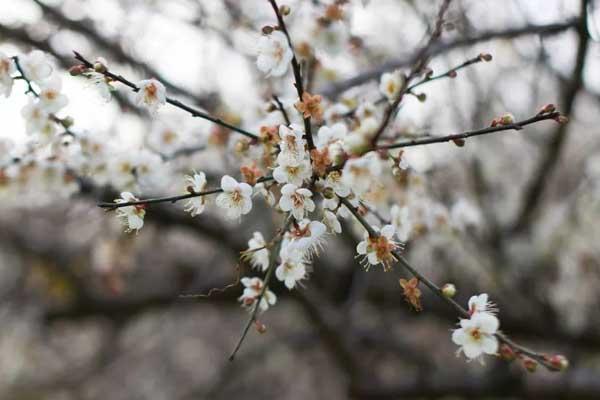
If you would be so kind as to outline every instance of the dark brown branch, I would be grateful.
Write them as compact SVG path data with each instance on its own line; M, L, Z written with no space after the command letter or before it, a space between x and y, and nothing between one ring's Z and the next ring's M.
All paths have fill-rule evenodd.
M202 118L241 134L253 140L258 140L258 136L239 127L230 124L222 120L207 113L187 105L178 100L168 97L167 97L166 101L175 107L185 111L192 115L194 117ZM120 75L117 75L107 70L101 73L114 81L120 82L131 89L135 92L139 91L137 85ZM74 51L75 58L88 68L93 69L93 64L86 59L78 52Z
M397 143L377 146L377 149L392 149L415 146L446 142L466 139L471 137L498 132L515 130L516 131L522 130L524 126L525 126L546 120L555 120L562 115L558 112L537 115L533 117L507 125L498 125L494 127L489 127L477 130L439 137L429 137L414 139Z
M281 113L285 121L287 126L291 125L291 121L287 112L285 109L283 104L277 95L273 95L272 97L278 109Z

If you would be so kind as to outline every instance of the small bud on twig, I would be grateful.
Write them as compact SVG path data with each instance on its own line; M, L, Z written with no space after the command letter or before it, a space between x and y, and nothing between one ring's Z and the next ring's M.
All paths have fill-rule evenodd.
M262 27L262 33L266 35L268 35L272 33L274 29L272 26L267 26L269 25Z
M84 73L88 68L85 66L81 64L73 66L69 69L70 76L78 76Z
M523 361L523 365L526 370L531 373L532 373L536 372L538 364L537 362L529 358L525 358Z
M455 285L451 283L447 283L445 284L444 284L441 290L443 295L448 298L451 298L455 296L457 290L456 289Z
M567 369L569 366L569 362L567 358L562 355L554 355L549 358L549 363L559 371L563 371Z
M255 321L255 327L258 333L263 334L267 332L267 328L265 324L264 324L259 321Z
M74 120L72 117L68 116L61 119L60 122L63 127L68 128L74 125Z
M538 115L541 115L554 112L556 109L555 105L553 104L548 104L544 106L543 106L538 113Z
M513 349L509 346L506 344L502 344L500 347L499 351L500 357L506 361L511 361L515 360L517 356Z
M286 16L290 14L291 10L291 8L287 5L282 5L279 7L279 11L282 15Z
M461 138L457 138L452 140L454 144L458 147L463 147L465 144L465 140Z
M488 62L492 61L493 58L491 54L487 53L482 53L479 55L479 59L483 61Z

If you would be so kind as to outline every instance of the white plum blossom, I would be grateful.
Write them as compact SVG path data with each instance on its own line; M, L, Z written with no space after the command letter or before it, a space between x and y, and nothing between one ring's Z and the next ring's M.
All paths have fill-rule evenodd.
M468 319L460 319L460 327L452 332L452 341L460 347L458 351L464 352L465 356L470 359L476 359L485 354L489 354L493 355L497 353L498 349L498 341L495 336L499 327L499 321L495 316L488 313L475 313Z
M13 84L13 80L12 76L15 72L15 66L13 60L0 51L0 96L9 97L12 91Z
M482 217L479 211L473 203L463 198L461 198L453 205L450 211L450 217L453 224L459 229L463 230L469 227L475 227L479 226L482 220Z
M346 197L350 195L351 189L346 185L342 179L342 174L338 171L331 171L327 176L325 180L325 186L331 188L335 194L341 197Z
M296 283L306 277L307 269L304 261L295 254L284 250L280 253L281 259L281 263L274 272L278 280L283 282L288 289L293 289L296 285Z
M312 212L315 208L315 204L311 198L312 196L312 192L305 188L300 188L293 184L287 184L282 187L281 192L282 195L279 202L279 207L286 212L291 212L296 220L302 220L307 212Z
M34 50L27 55L19 57L19 64L26 78L31 81L40 84L51 76L53 69L47 58L46 54L39 50Z
M68 104L68 97L61 93L62 85L62 81L60 77L55 75L40 84L41 90L39 94L39 99L40 105L47 113L55 113L59 111Z
M370 264L371 265L383 264L385 270L391 269L391 264L395 259L392 253L398 246L397 242L394 240L395 230L392 225L385 225L380 231L378 236L372 237L365 231L364 240L357 244L356 249L359 256L364 256L367 262L367 270Z
M316 144L317 148L323 148L330 145L342 142L348 131L346 125L343 123L339 122L329 126L322 126L318 131Z
M256 302L263 290L264 284L261 278L255 277L251 278L245 277L241 279L241 281L245 288L242 295L239 298L243 306L248 307L251 311ZM276 295L272 291L267 288L264 293L259 305L259 309L264 312L265 311L276 303L277 299Z
M403 86L405 81L405 76L399 71L398 70L382 74L380 82L379 87L380 92L391 102L395 100Z
M280 152L277 158L277 162L280 164L292 165L296 165L308 157L305 147L306 141L303 139L304 133L300 127L294 124L289 127L280 124L279 130L280 144Z
M258 42L258 54L256 63L259 70L265 73L267 77L271 75L277 77L285 74L293 57L293 53L290 47L286 37L281 31L275 30L269 34L263 35Z
M312 174L312 170L310 162L308 159L304 159L297 162L290 162L280 163L273 171L273 178L279 183L290 183L299 186L306 180L310 178Z
M89 72L87 75L88 78L93 85L95 85L102 99L107 102L110 102L112 98L112 92L116 91L116 88L111 84L111 80L103 74L95 72Z
M225 210L226 214L225 214L228 219L235 219L250 212L252 208L252 201L251 197L253 191L251 186L246 183L240 183L230 176L226 175L221 178L221 189L224 191L216 197L216 205Z
M25 105L21 112L22 117L25 119L26 125L26 131L29 135L42 131L49 122L49 115L47 111L43 108L40 102L29 98L27 105Z
M254 184L253 190L254 196L262 196L268 205L272 207L276 204L276 200L274 195L267 187L264 182L260 182L255 185Z
M410 212L410 209L406 206L401 207L397 205L393 205L390 211L392 224L396 230L396 235L400 241L405 242L409 240L412 232L414 228L413 223Z
M207 181L204 172L195 173L191 176L185 176L186 183L188 183L187 190L197 194L202 192L206 189ZM199 215L203 212L206 204L206 196L196 196L189 198L185 205L185 211L190 213L192 217Z
M484 293L479 295L471 297L468 302L468 310L471 315L478 313L485 313L492 314L497 311L496 306L488 300L488 294Z
M347 43L349 35L348 29L344 23L340 21L336 21L324 24L317 24L317 28L315 29L313 34L316 47L320 50L328 53L329 54L335 55L339 53L344 49L344 45Z
M353 192L360 196L368 191L374 181L381 173L381 162L377 154L371 152L359 158L349 159L344 166L342 174L342 181L346 186L351 187Z
M323 213L323 222L326 226L329 232L332 233L341 233L342 229L341 224L337 217L333 212L328 210L324 210Z
M269 265L269 250L266 248L267 244L262 234L258 231L253 233L253 237L248 241L248 249L246 253L250 260L251 265L258 268L264 272L268 269Z
M309 219L305 219L298 222L296 227L286 234L282 247L287 248L286 251L297 251L302 257L311 255L319 250L323 243L324 237L323 237L326 232L326 226L322 223L318 221L310 221Z
M166 103L166 89L162 83L155 79L141 80L137 85L139 89L135 96L134 102L139 106L147 109L152 114L156 114L158 108Z
M116 216L121 219L123 224L126 228L127 233L133 230L137 232L144 226L145 206L143 205L134 205L130 206L124 206L116 209ZM129 192L122 192L120 198L113 200L118 204L138 201L139 199Z

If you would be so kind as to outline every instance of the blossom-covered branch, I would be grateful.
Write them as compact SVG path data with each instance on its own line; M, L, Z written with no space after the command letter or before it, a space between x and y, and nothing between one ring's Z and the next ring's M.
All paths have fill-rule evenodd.
M562 371L568 366L568 361L561 355L548 356L534 351L516 343L497 330L498 322L494 322L496 317L491 314L494 310L490 308L486 295L479 300L471 299L469 311L452 299L455 289L449 292L440 287L409 264L397 248L386 248L391 257L412 275L426 286L437 296L452 307L462 317L461 324L466 332L459 330L455 331L467 336L465 344L461 343L466 354L470 358L478 357L484 352L492 354L498 353L509 361L518 357L522 358L526 368L536 368L530 363L533 359L551 371ZM341 202L361 224L367 232L370 238L375 239L381 236L346 198L340 198ZM485 335L493 336L502 343L508 346L508 348L499 348L497 344L488 348L492 342L485 342ZM481 344L484 348L480 351L473 350L473 353L469 353L468 344L474 347L483 339ZM486 331L490 324L492 328ZM525 355L531 359L524 358Z
M270 3L276 15L278 22L278 27L284 34L291 52L291 63L295 81L295 85L298 96L301 102L305 100L305 95L303 79L300 65L295 54L294 47L292 43L291 38L286 27L284 19L282 14L282 10L278 6L275 0L269 0ZM304 116L303 120L305 132L305 139L308 145L309 151L315 148L312 136L311 120L311 116Z

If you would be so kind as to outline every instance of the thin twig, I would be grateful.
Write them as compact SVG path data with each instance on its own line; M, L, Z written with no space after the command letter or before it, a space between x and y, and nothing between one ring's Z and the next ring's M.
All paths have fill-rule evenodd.
M558 112L551 112L553 113L541 114L512 124L502 125L498 125L494 127L489 127L477 130L463 132L461 133L438 137L431 137L421 138L384 145L377 146L377 149L392 149L415 146L446 142L466 139L471 137L503 131L507 131L512 130L519 131L525 126L546 120L557 119L561 114Z
M276 267L278 255L284 235L287 230L294 219L295 218L289 216L283 227L273 240L275 243L271 250L269 266L264 279L262 289L259 295L256 299L250 315L243 329L242 334L237 343L229 358L229 361L233 361L248 333L251 325L256 319L261 302L268 288L269 283Z
M174 203L186 199L214 194L223 192L222 188L216 188L200 192L192 192L180 195L161 197L140 200L120 203L112 202L102 202L97 204L98 207L112 210L123 207L131 206L146 205L169 202ZM271 176L266 176L258 179L257 183L269 181L273 179Z
M277 95L273 94L272 97L275 102L278 109L281 113L285 121L287 126L291 125L291 121L287 112L285 109L283 104Z

